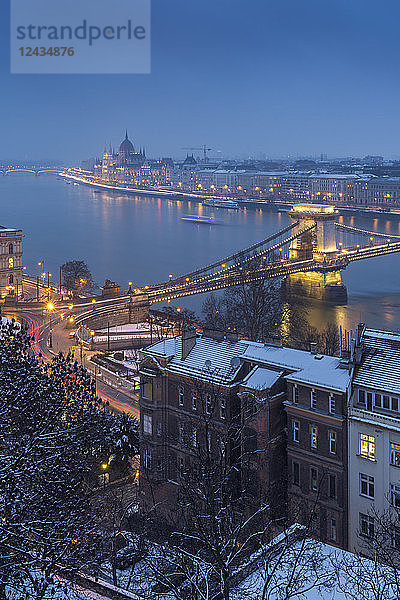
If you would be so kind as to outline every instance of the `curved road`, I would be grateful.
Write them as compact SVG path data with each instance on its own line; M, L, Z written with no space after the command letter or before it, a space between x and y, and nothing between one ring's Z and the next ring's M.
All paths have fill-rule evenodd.
M12 318L27 325L29 333L32 339L31 347L33 352L36 356L40 356L47 361L51 361L56 352L50 350L47 346L50 330L60 322L60 315L55 315L50 318L28 311L19 310L17 311L10 310L3 313L5 317ZM134 416L139 420L139 409L137 404L132 398L108 385L96 378L96 387L98 396L105 402L107 402L112 410L116 412L125 412ZM67 352L72 348L73 340L68 337L68 329L65 334L66 335L55 338L53 333L53 343L59 351Z

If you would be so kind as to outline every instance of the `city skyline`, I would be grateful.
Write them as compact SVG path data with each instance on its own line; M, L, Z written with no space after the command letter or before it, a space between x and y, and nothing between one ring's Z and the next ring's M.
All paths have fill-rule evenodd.
M257 0L245 9L239 2L185 3L180 0L167 4L154 0L152 8L152 71L150 75L9 75L9 37L7 8L3 8L1 78L3 92L0 102L3 118L1 155L30 159L49 156L71 163L91 156L119 131L129 130L131 138L147 148L150 156L184 156L185 147L206 145L217 155L242 157L264 155L273 157L319 155L323 153L329 156L380 154L390 158L399 156L396 142L399 126L397 107L399 84L394 76L399 42L395 25L400 8L391 0L385 12L377 12L372 1L346 4L341 0L331 7L309 0L301 5L290 0L271 6Z

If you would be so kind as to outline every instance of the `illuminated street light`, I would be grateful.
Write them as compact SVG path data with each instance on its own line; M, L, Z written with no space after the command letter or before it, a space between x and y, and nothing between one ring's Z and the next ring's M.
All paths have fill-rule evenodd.
M48 302L47 305L46 304L48 310L50 311L54 310L55 307L53 303L52 302Z
M93 298L91 302L93 303L91 304L95 304L96 302L97 301Z

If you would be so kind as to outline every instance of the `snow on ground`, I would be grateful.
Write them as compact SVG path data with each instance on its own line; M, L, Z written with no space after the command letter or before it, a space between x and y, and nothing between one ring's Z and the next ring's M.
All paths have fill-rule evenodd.
M131 333L146 332L150 331L150 324L145 322L143 323L139 323L133 324L135 323L121 325L112 327L110 327L110 333ZM106 328L97 330L97 333L107 333L109 329Z

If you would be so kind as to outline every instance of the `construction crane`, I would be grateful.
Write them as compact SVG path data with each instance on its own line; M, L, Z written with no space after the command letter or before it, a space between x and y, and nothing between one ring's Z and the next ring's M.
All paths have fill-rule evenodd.
M181 148L187 151L189 151L193 153L193 151L198 150L199 150L203 151L204 161L206 163L208 162L208 158L207 153L208 152L212 150L212 148L207 148L206 145L204 145L200 147L187 147Z

